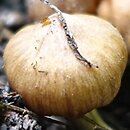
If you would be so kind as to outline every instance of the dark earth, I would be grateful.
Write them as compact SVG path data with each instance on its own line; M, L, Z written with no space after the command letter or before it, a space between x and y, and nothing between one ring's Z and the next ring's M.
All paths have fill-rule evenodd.
M10 111L5 109L1 109L1 102L7 104L11 104L21 107L19 108L24 108L24 102L20 96L20 95L16 93L11 91L10 87L6 78L3 68L3 62L2 58L5 45L6 45L9 40L20 28L29 23L32 22L28 17L27 14L27 7L25 3L25 0L0 0L0 130L60 130L66 130L67 128L68 127L59 122L65 120L65 122L67 122L66 120L61 118L55 121L56 120L51 120L47 118L39 119L41 118L31 116L27 113L20 113L16 111ZM129 95L130 89L130 79L129 81L130 73L130 65L128 64L123 77L122 80L121 88L118 94L112 103L105 107L98 110L102 117L113 129L118 130L130 130L130 93ZM69 128L72 129L76 129L74 128Z

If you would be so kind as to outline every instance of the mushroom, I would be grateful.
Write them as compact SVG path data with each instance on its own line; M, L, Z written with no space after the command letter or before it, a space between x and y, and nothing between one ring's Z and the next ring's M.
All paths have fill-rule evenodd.
M81 61L76 58L75 53L69 45L62 24L59 19L56 13L52 15L42 22L33 25L29 25L21 30L10 40L5 49L3 58L4 60L4 68L9 82L13 90L17 91L23 98L28 109L29 109L41 116L48 115L57 115L69 117L78 117L96 108L109 104L113 99L116 95L120 87L121 80L127 61L127 50L124 42L118 30L114 28L111 24L95 16L86 15L80 14L70 15L64 13L63 15L65 19L69 29L74 37L77 44L78 50L81 54L86 59L91 62L92 66L85 64ZM97 69L94 65L98 65Z
M103 18L109 21L114 25L115 25L122 35L123 36L127 46L129 55L130 56L130 29L129 25L130 21L130 0L124 0L126 1L118 0L103 0L100 4L100 5L97 12L98 12L98 15Z

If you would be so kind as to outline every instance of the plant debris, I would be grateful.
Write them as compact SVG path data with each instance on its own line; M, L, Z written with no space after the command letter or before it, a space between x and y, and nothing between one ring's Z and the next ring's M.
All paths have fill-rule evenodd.
M62 121L55 119L57 118L51 118L53 117L46 116L42 118L39 117L34 113L30 111L25 108L24 103L20 95L15 92L11 92L10 87L7 85L1 84L4 86L0 86L0 116L1 114L0 121L2 122L0 126L0 130L44 130L42 129L46 130L49 127L55 125L56 123L58 127L63 129L65 127L65 123L62 122Z
M82 56L79 51L78 48L77 44L74 38L72 33L70 31L66 22L65 18L64 18L62 13L56 6L52 4L47 0L41 0L44 4L48 5L50 8L56 12L59 19L64 30L68 43L70 47L74 53L76 58L84 64L86 65L86 64L90 67L94 67L98 68L98 66L93 64Z

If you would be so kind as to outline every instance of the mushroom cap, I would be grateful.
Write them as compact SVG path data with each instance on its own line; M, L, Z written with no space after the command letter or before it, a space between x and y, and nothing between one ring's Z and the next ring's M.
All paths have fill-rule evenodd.
M110 22L119 30L123 37L126 43L126 45L128 50L129 58L130 56L130 25L129 27L130 19L130 0L124 0L126 1L118 0L102 0L97 10L98 14L98 16L99 16L109 21Z
M109 21L117 27L119 31L123 34L126 34L128 29L130 14L129 15L130 7L129 9L130 4L130 0L124 0L126 1L118 0L103 0L100 4L97 10L98 14L98 16L99 16Z
M27 107L28 108L41 116L48 115L73 116L80 116L94 109L105 105L110 103L116 95L118 91L120 86L121 80L127 61L127 50L124 42L121 36L117 30L109 23L101 19L94 16L77 14L79 15L73 15L63 14L65 18L68 25L69 29L72 33L77 43L79 52L89 61L93 64L97 65L100 68L90 67L84 64L76 58L74 52L70 48L67 42L67 39L61 24L56 14L52 14L49 18L50 22L39 23L32 25L27 26L18 32L9 42L6 47L4 51L4 66L7 77L9 82L14 90L21 94L24 100Z

